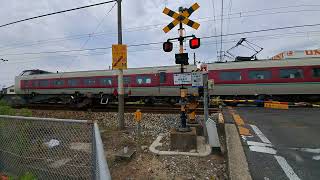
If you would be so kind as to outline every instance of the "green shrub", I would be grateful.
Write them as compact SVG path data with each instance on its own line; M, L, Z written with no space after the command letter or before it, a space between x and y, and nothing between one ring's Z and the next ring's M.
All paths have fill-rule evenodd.
M28 109L24 108L20 110L17 111L17 110L10 107L6 102L2 101L0 101L0 115L9 115L13 116L17 115L24 116L30 116L28 117L32 116L32 111Z

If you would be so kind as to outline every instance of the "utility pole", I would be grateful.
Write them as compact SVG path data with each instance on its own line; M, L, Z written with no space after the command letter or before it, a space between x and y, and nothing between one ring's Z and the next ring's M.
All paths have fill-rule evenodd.
M123 78L123 68L119 69L118 82L118 124L119 122L118 126L120 130L124 129L124 95ZM118 44L122 44L122 29L121 8L121 4L122 0L117 0L118 14Z

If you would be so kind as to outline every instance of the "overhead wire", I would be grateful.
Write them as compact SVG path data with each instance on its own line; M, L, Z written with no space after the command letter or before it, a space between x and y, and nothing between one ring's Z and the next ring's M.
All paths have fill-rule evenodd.
M92 33L95 33L99 28L101 26L105 19L111 12L117 3L118 2L116 2L105 15L100 21ZM90 35L85 42L83 44L80 49L83 49L87 44L90 41L91 37ZM68 65L67 69L71 68L70 67L76 59L77 58L79 57L77 55L76 58L75 56L69 65ZM60 77L61 77L65 74L63 72Z
M311 5L302 4L300 5L283 6L279 7L268 8L260 9L245 11L234 12L229 15L238 14L242 14L256 12L266 11L280 9L293 8L300 7L298 8L305 7L319 7L320 5L320 4L315 4Z
M44 54L64 53L74 52L89 51L102 50L111 49L111 45L110 47L103 47L89 48L81 49L63 50L53 51L33 52L16 53L8 54L2 54L0 55L1 57L6 56L27 55ZM290 29L306 27L311 27L320 26L320 24L306 24L304 25L289 26L274 28L264 29L249 31L240 32L224 34L223 33L222 36L230 36L246 34L256 33L272 31L279 30ZM161 44L164 42L150 42L148 43L141 43L128 45L128 47L135 47L153 45L157 44ZM213 38L220 37L222 35L209 35L211 36L203 36L198 38L204 39L208 39Z
M252 36L246 37L247 39L254 40L268 40L285 38L292 37L305 37L305 34L316 33L318 33L318 35L309 35L312 36L320 36L320 31L306 31L308 32L304 32L284 33L274 34L268 35ZM18 59L14 59L7 63L5 64L13 64L26 63L39 61L43 60L40 58L44 58L63 57L73 57L73 55L55 55L53 56L42 56L32 59L39 59L37 60L28 59L22 58L25 60L21 61L13 61ZM160 46L159 47L155 47L146 49L147 48L135 50L129 50L127 51L133 53L136 52L153 51L157 51L162 50ZM86 54L76 55L79 56L95 56L108 54L110 52L100 52L98 53ZM230 39L226 41L223 41L224 44L234 43L239 41L238 37L233 39ZM202 46L206 46L210 45L215 44L215 41L204 41L203 43L202 41ZM26 60L31 60L29 61L24 61ZM294 35L297 34L299 35Z
M40 18L44 17L58 14L68 12L77 10L87 8L101 5L117 1L115 0L109 0L111 1L100 2L102 3L97 3L89 5L78 7L70 9L59 11L51 13L49 13L45 14L32 17L19 20L4 24L0 25L0 28L3 27L18 23L31 20Z
M116 34L116 32L100 32L98 33L90 33L74 35L56 38L54 38L42 40L30 42L20 43L14 43L6 45L2 47L0 47L0 51L3 51L11 49L16 49L21 47L25 47L38 45L50 43L59 43L57 42L72 40L85 38L91 36L89 37L108 35ZM268 13L264 13L249 15L242 15L238 17L233 17L223 18L223 20L225 19L230 21L230 19L235 19L239 18L250 17L266 15L275 14L290 13L295 12L293 13L304 12L316 12L320 11L320 10L296 10L294 11L274 12ZM141 26L126 28L123 29L124 32L130 32L146 30L152 30L164 25L166 24L164 23L160 23L162 24L155 24L151 25ZM214 22L221 19L221 18L216 19L214 15L214 19L210 19L210 17L204 17L195 19L202 23L207 22L213 21ZM14 45L18 45L18 47L9 47L12 46L16 46ZM239 14L237 13L232 13L229 15L234 14Z

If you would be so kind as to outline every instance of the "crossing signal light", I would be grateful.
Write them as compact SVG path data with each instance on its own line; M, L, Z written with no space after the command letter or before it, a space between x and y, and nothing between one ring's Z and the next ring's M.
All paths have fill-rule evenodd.
M189 65L188 58L189 60L188 55L188 53L181 53L179 54L175 54L175 62L176 64Z
M200 38L193 37L193 38L189 40L189 44L191 49L196 49L200 47Z
M166 42L164 42L163 45L163 50L166 52L171 52L173 48L173 43L168 41Z

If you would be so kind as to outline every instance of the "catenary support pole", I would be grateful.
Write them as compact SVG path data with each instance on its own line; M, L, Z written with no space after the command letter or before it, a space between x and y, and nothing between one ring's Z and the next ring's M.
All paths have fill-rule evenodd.
M118 81L118 124L119 129L124 129L124 95L123 78L123 70L121 69L119 70ZM122 29L121 6L122 0L117 0L118 14L118 44L122 44Z

